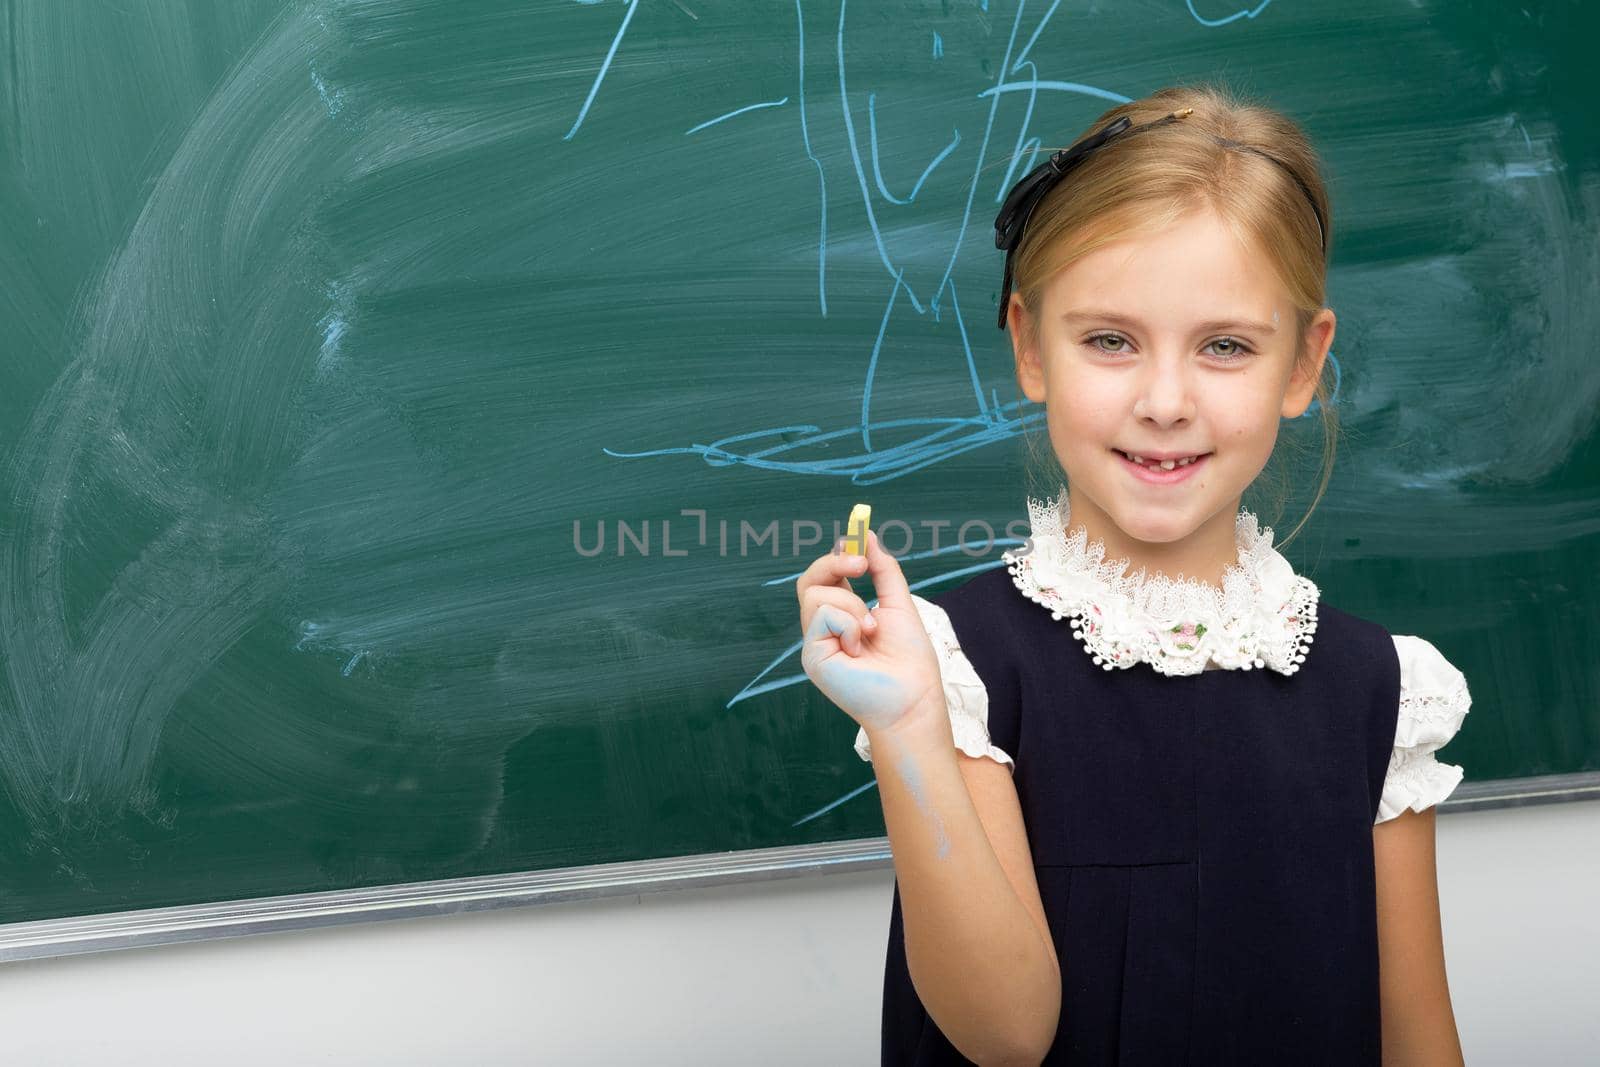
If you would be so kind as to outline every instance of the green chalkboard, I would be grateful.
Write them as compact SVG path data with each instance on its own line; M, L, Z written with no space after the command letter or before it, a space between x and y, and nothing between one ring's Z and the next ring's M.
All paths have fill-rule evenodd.
M802 677L792 579L859 499L904 525L907 572L931 591L999 558L950 550L960 523L1024 520L1023 438L1041 412L1020 399L994 313L1001 264L991 239L997 199L1040 150L1064 144L1105 108L1170 83L1213 78L1265 97L1303 121L1327 156L1334 202L1338 404L1349 433L1330 492L1289 554L1335 605L1432 640L1468 673L1476 708L1447 754L1475 780L1600 769L1600 373L1600 129L1594 4L1364 0L1129 0L1087 4L805 0L130 0L116 5L7 0L0 33L0 922L876 836L883 824L851 723Z

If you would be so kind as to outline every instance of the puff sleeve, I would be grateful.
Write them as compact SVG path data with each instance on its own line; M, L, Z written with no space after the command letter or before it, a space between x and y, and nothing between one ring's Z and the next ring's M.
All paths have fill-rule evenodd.
M1409 808L1418 812L1445 799L1463 778L1463 767L1439 762L1433 754L1457 733L1470 706L1470 695L1464 675L1427 640L1411 635L1392 635L1401 667L1400 703L1394 744L1374 824L1396 817Z
M955 746L970 757L988 756L1005 765L1014 775L1015 765L1011 756L991 743L988 728L988 698L985 686L960 647L947 613L940 606L912 593L913 603L932 644L938 659L943 693L950 716ZM864 727L859 729L854 747L861 759L870 762L870 742Z

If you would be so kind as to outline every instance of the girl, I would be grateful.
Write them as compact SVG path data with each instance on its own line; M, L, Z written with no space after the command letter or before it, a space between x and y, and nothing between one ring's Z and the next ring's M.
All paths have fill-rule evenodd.
M1336 318L1324 304L1329 215L1316 155L1297 126L1280 114L1206 87L1166 89L1103 113L1086 137L1018 182L997 222L997 245L1007 251L1001 309L1023 394L1040 405L1066 488L1047 503L1028 498L1032 536L998 566L928 600L912 594L895 559L870 535L865 557L835 551L814 561L798 583L806 675L859 724L856 751L874 766L896 870L883 997L883 1063L1260 1064L1461 1064L1447 987L1435 873L1433 806L1452 791L1463 771L1434 758L1470 707L1465 678L1430 643L1336 609L1273 546L1273 536L1240 501L1272 456L1281 420L1299 417L1317 397L1331 429L1326 364ZM848 580L869 574L879 599L870 610Z

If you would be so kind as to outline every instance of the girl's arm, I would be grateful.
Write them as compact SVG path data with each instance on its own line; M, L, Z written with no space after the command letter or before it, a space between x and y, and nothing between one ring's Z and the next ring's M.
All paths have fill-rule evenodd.
M1437 884L1435 850L1435 808L1431 806L1420 812L1409 810L1374 826L1382 1025L1382 1059L1386 1067L1460 1067L1464 1061L1448 992Z
M801 662L812 682L866 731L899 886L908 970L921 1003L952 1045L978 1064L1039 1064L1055 1038L1061 1003L1060 972L1034 875L1019 802L1008 768L988 757L970 758L956 748L938 661L899 564L869 531L865 556L830 553L815 560L796 582L803 636ZM872 611L850 586L850 577L869 573L879 596Z
M1061 1007L1061 971L1037 886L1018 797L1009 769L991 758L966 756L952 744L942 693L928 697L939 704L908 715L889 729L867 732L900 894L908 966L918 997L943 1034L968 1058L979 1064L1039 1064L1055 1039Z

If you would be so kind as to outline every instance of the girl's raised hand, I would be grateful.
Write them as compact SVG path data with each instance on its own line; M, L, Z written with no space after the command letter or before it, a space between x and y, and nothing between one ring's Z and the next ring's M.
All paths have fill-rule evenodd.
M880 546L875 532L868 530L866 556L831 551L813 562L797 581L803 639L801 661L805 672L819 690L870 733L890 727L911 711L943 697L937 660L897 560ZM871 576L879 602L871 612L850 585L850 577Z

